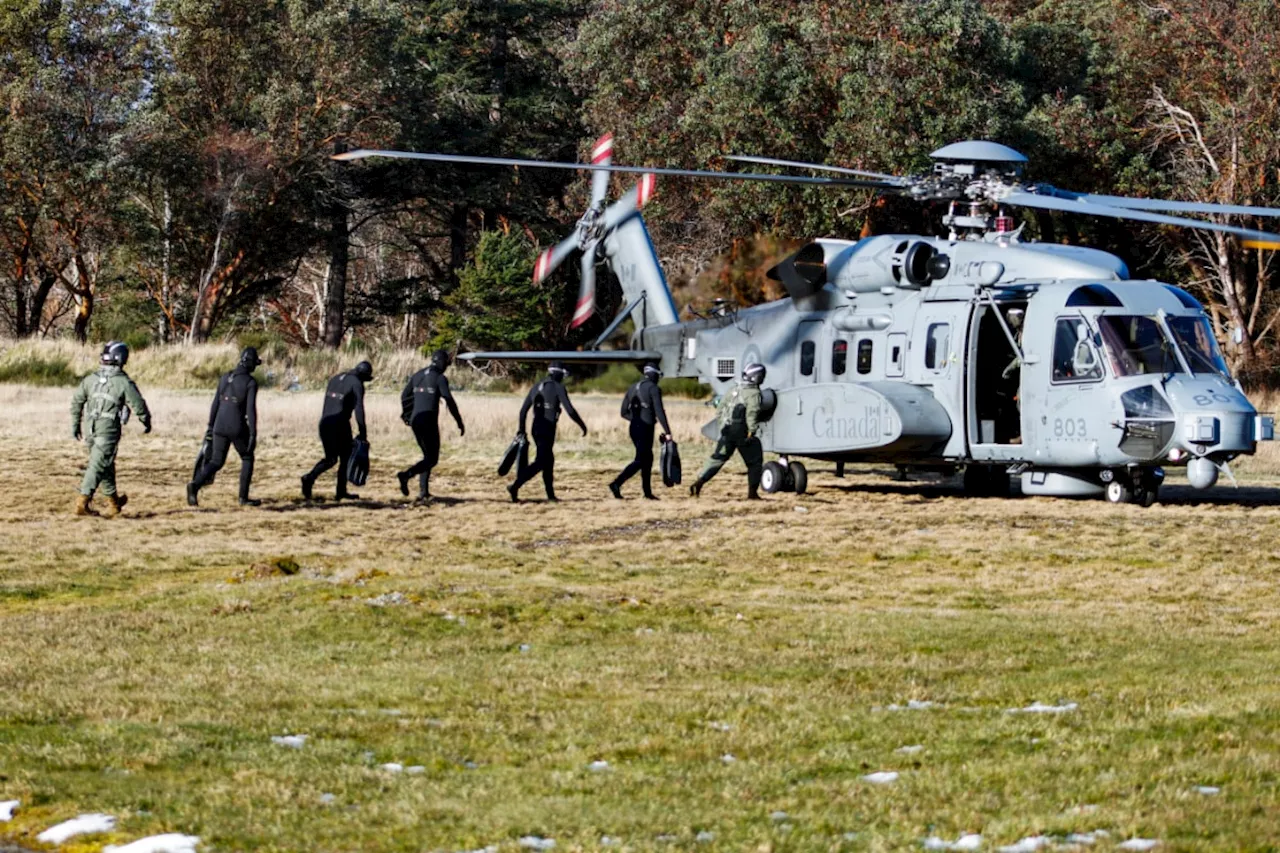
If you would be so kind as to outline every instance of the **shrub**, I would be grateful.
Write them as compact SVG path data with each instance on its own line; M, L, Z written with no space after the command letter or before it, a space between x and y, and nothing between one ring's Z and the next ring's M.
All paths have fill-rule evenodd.
M16 383L43 386L75 386L80 378L72 368L68 360L61 358L46 359L33 355L24 355L16 359L0 364L0 383Z

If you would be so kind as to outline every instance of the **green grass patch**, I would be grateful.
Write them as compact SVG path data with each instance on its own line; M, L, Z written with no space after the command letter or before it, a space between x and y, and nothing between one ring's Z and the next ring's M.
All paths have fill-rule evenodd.
M34 355L23 354L0 362L0 383L17 383L48 387L53 386L75 386L80 378L73 369L69 361L61 358L44 358Z

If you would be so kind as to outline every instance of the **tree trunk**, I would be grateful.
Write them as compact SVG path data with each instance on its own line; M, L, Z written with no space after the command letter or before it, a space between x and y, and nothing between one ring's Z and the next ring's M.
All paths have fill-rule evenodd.
M28 306L28 318L26 322L26 334L30 337L40 333L44 308L48 298L58 280L56 275L47 273L41 276L39 284L31 296Z
M452 211L450 234L450 274L453 284L456 286L460 272L465 265L467 248L469 209L465 205L455 204Z
M324 344L331 348L337 348L341 345L345 331L345 300L349 259L349 228L348 211L342 178L344 165L336 160L332 166L334 173L334 193L330 208L330 258L329 285L325 300L324 329ZM346 143L340 140L334 143L335 153L342 153L347 150Z
M87 342L88 332L94 307L94 295L92 289L87 287L77 295L76 300L77 309L74 324L74 334L77 341L82 344Z

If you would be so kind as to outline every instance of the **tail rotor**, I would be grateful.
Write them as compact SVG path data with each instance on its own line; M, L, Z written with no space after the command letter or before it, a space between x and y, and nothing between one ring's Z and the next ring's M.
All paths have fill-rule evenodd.
M642 208L652 196L656 188L656 175L644 173L638 185L613 204L605 207L610 171L597 171L593 173L590 205L575 227L574 234L541 253L535 265L534 283L541 283L575 251L581 252L581 284L570 327L577 328L594 316L596 297L596 265L602 242L614 230ZM612 163L613 135L607 132L597 140L592 150L591 164L607 166Z

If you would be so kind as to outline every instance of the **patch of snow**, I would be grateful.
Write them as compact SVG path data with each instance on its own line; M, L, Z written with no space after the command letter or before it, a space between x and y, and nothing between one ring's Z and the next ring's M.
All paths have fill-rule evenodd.
M551 838L545 838L537 836L524 836L519 839L519 845L524 848L538 850L549 850L555 848L556 844L555 840Z
M302 749L309 736L304 734L295 735L271 736L271 742L277 745L289 747L295 749Z
M588 766L588 770L595 772L601 772L609 770L610 766L608 762L604 760L597 760L592 762Z
M426 769L423 765L414 765L405 768L405 772L411 775L421 775L425 773Z
M874 784L889 784L898 780L900 774L895 771L879 771L860 777L865 781Z
M395 591L366 599L366 603L374 607L380 607L399 606L408 603L407 597L402 593L398 591Z
M843 840L848 841L854 841L858 839L859 835L855 832L847 832L842 835Z
M1155 839L1133 838L1118 845L1118 849L1129 851L1149 851L1160 845L1160 841Z
M1022 839L1014 844L1005 846L998 848L999 853L1034 853L1051 844L1051 839L1046 836L1030 836Z
M6 822L12 819L16 810L22 803L17 800L12 800L8 801L0 801L0 822Z
M714 841L716 837L715 832L703 830L697 833L694 840L700 843L708 843Z
M55 845L63 843L74 836L84 834L109 832L114 828L116 820L113 816L99 813L92 813L79 816L51 827L38 835L37 840L41 842Z
M806 508L801 506L796 506L794 509L795 512L800 513L807 513L810 511Z
M722 722L716 721L708 723L708 726L714 730L722 732L728 732L732 730L732 728L729 724Z
M387 716L398 717L403 715L403 710L396 708L392 708L388 709L380 709L379 713Z
M736 621L740 621L744 620L744 617L742 613L737 613L735 617Z
M522 643L519 647L520 653L525 654L529 653L533 647L527 643Z
M734 755L726 753L721 758L722 763L727 764L731 764L737 761L736 757Z
M1198 793L1207 796L1213 796L1218 794L1222 791L1220 787L1212 786L1197 786L1194 790ZM0 804L0 808L2 808L4 804Z
M891 704L884 709L891 711L916 710L926 710L941 707L941 705L932 701L909 700L905 705Z
M103 853L195 853L196 848L200 843L199 837L173 833L169 833L139 839L123 846L110 845L104 848Z
M334 803L337 799L334 794L325 792L319 798L319 802L326 805Z
M1074 702L1064 703L1053 705L1046 705L1037 701L1026 707L1008 709L1006 713L1014 714L1021 713L1027 713L1052 714L1069 712L1077 710L1078 704Z
M389 773L399 773L404 770L404 766L399 763L392 762L380 765L380 769Z
M1104 830L1095 830L1095 831L1084 833L1073 833L1068 835L1065 840L1065 844L1074 845L1091 846L1100 840L1109 836L1108 832Z
M904 754L916 754L923 751L924 747L921 745L909 745L900 747L895 750L895 753Z
M983 839L980 834L965 834L953 842L949 842L944 839L934 836L925 839L922 844L926 850L937 851L976 851L981 849Z
M601 837L600 842L601 846L617 846L621 843L620 839L606 835Z
M497 853L500 849L498 845L494 844L495 845L489 845L485 847L469 851L462 851L462 853Z
M786 821L789 817L787 812L778 810L771 813L770 815L771 821L778 822Z
M672 843L679 840L679 836L672 834L663 834L656 836L655 840L662 843Z

